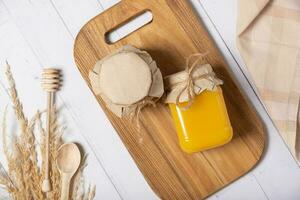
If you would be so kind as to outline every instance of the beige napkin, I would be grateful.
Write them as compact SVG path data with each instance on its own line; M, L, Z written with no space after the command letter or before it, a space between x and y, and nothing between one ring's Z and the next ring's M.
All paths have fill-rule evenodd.
M294 156L300 160L300 134L296 127L300 125L298 114L300 87L300 0L239 0L237 21L238 47L256 86L258 92L268 112Z

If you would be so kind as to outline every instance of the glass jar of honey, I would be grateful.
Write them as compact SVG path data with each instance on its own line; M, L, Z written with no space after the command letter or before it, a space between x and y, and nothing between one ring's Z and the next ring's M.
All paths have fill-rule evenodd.
M232 136L232 129L229 118L227 112L225 103L223 97L222 90L219 85L215 91L205 91L200 94L196 96L190 108L186 109L182 109L182 106L185 106L186 103L181 103L178 105L171 103L169 105L174 121L178 136L181 148L185 151L189 153L201 151L222 145L227 143L231 140Z
M228 115L221 87L218 85L222 82L216 78L212 70L211 66L207 64L202 66L191 75L187 74L187 72L183 71L165 78L166 85L169 87L166 100L171 111L172 116L174 120L174 124L177 131L180 145L185 152L191 153L205 150L223 145L229 142L233 136L233 132ZM187 88L186 83L188 78L192 78L193 83L192 88ZM192 89L194 95L193 99L189 99L187 93L189 89ZM175 96L178 101L175 101ZM187 104L190 104L187 108Z

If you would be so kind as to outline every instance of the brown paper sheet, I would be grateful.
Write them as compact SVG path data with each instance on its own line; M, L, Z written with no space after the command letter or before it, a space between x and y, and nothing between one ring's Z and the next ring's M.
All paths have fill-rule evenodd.
M107 107L115 114L119 117L127 116L142 108L144 106L150 102L150 103L159 98L163 95L164 91L162 75L156 63L146 51L142 51L130 45L126 45L116 52L97 62L92 72L91 70L89 76L93 90L96 95L100 95L105 102Z
M166 89L167 94L165 99L165 103L176 103L178 97L179 103L190 101L192 99L189 99L188 90L191 89L193 90L193 93L197 95L206 90L215 90L216 86L222 84L222 80L218 79L215 75L212 68L210 64L203 64L205 65L200 65L195 69L191 75L191 76L193 83L193 88L187 88L186 85L189 78L190 78L188 72L185 70L171 75L164 78L165 87L168 89Z

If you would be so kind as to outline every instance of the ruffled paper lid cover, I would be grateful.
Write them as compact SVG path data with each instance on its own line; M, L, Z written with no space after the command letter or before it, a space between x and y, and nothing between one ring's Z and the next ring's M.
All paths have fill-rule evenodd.
M165 99L165 103L176 103L177 98L179 95L179 103L186 102L190 100L188 96L188 90L184 88L186 88L186 84L188 79L191 78L193 79L193 89L195 94L199 94L204 91L207 90L211 90L211 91L215 90L216 86L221 84L224 82L216 77L210 64L203 64L205 65L200 65L196 67L191 75L190 76L186 70L164 77L164 83L166 88L166 92L167 94Z
M156 63L146 51L142 51L130 45L126 45L114 53L107 56L95 64L94 69L90 71L89 76L93 91L96 95L100 95L109 109L119 117L125 116L132 112L142 102L146 99L160 98L163 95L164 91L162 75Z

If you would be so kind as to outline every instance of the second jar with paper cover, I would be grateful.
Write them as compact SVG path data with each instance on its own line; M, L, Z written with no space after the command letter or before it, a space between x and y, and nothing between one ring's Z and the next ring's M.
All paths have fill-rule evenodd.
M168 90L166 101L169 105L174 122L178 135L180 146L186 152L191 153L201 151L220 146L227 143L231 140L233 133L220 85L222 81L216 78L210 65L206 64L196 68L192 72L184 71L165 77L165 83ZM188 81L192 81L193 84L188 84Z

